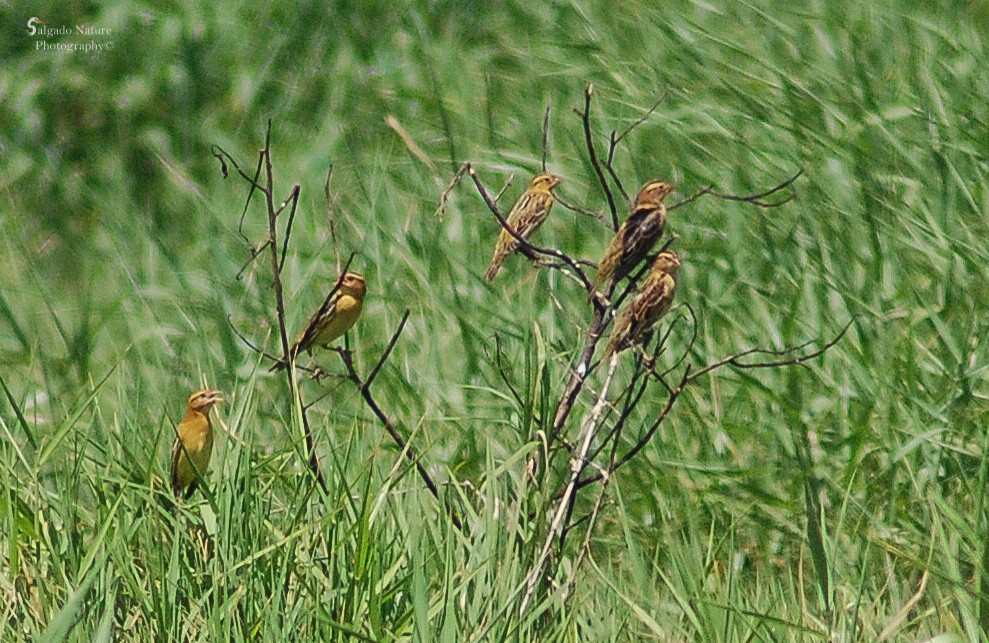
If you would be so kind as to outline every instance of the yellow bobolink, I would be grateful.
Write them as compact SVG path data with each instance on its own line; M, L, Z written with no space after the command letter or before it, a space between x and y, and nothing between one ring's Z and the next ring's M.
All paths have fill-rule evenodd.
M593 298L595 290L608 283L609 278L615 284L632 272L639 263L647 256L654 245L661 237L665 228L666 210L663 200L674 188L672 184L659 180L653 180L643 186L634 200L629 217L621 226L611 242L599 264L589 301Z
M348 271L339 282L339 287L321 307L311 317L290 349L290 353L293 358L303 351L311 353L313 348L317 346L328 348L333 341L342 336L352 327L361 315L366 291L365 279L362 275ZM279 370L285 367L285 362L279 362L273 366L271 370Z
M605 360L614 353L619 353L635 344L645 342L652 328L671 308L676 293L676 275L680 265L679 255L671 250L666 250L657 255L644 282L632 301L617 317L611 337L603 357Z
M171 484L174 495L178 497L185 491L185 498L190 497L197 487L201 478L207 470L211 456L214 441L209 412L213 405L223 400L219 391L208 389L204 389L191 394L185 415L176 428L176 438L172 449Z
M530 185L514 205L506 220L507 224L522 238L527 240L546 220L554 202L552 190L563 181L560 177L546 172L535 175ZM505 258L520 247L519 240L503 227L497 240L493 256L485 275L486 281L492 281L498 273Z

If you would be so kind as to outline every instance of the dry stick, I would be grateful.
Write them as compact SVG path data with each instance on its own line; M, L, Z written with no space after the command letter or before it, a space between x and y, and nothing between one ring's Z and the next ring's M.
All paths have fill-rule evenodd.
M271 122L269 118L265 141L264 153L265 165L265 194L269 226L269 245L271 252L271 264L280 337L284 356L290 352L286 322L281 269L283 263L279 261L277 241L277 213L273 199L274 185L270 143L271 131ZM318 459L315 441L308 419L305 406L301 402L301 396L293 369L286 368L286 375L293 401L299 400L303 430L310 470L324 494L329 494L328 486L322 474Z
M779 201L770 202L762 201L766 197L771 196L792 185L803 173L802 168L793 176L779 184L761 193L747 196L740 196L716 192L711 185L699 190L686 199L667 207L668 212L685 205L705 195L709 194L721 199L749 203L764 208L771 208L778 207L790 202L795 198L793 194Z
M258 159L253 178L245 173L240 167L238 163L221 147L215 144L211 146L211 154L220 162L222 175L224 179L229 178L229 173L226 161L228 158L233 165L239 175L252 186L245 201L245 205L240 218L238 226L238 232L249 248L252 244L243 232L243 225L254 191L262 189L258 183L262 167L263 159L263 150L259 154Z
M642 361L638 358L636 369L631 380L621 395L625 401L618 420L595 452L585 459L583 465L577 475L578 481L570 500L565 521L560 532L559 545L562 551L571 528L578 526L571 521L576 502L576 492L584 486L579 481L583 476L586 469L597 457L610 440L612 444L612 452L609 463L614 463L616 456L622 430L626 422L645 394L649 382L648 377L642 377L651 371L642 367ZM654 350L651 358L647 358L650 364L655 365L657 357L663 352L664 343L661 339ZM606 483L609 475L608 471L603 470L598 467L599 475L604 478ZM616 353L612 356L613 360L618 359L620 354ZM591 524L587 529L592 529L594 520ZM588 532L585 542L591 536ZM562 492L554 497L562 497Z
M849 321L843 329L831 340L826 343L819 349L807 354L787 359L768 362L745 363L739 361L741 358L754 355L784 356L807 346L810 342L805 343L799 346L775 351L763 349L749 349L710 364L692 374L688 381L692 381L722 366L729 364L740 369L749 369L768 368L780 366L798 365L821 356L840 341L854 323L854 319Z
M253 178L245 173L237 162L221 147L214 144L211 148L211 154L220 162L222 175L225 179L229 177L229 172L226 161L229 160L234 166L238 174L252 186L245 201L238 225L238 233L251 252L251 256L238 272L235 278L239 282L248 267L257 259L267 246L270 240L266 239L257 244L252 244L250 240L243 232L243 226L253 195L255 191L264 191L258 183L263 165L264 151L259 152L257 164Z
M662 374L653 372L652 377L656 378L668 391L668 400L662 411L646 432L629 451L622 456L607 470L606 475L612 474L631 460L650 442L662 421L667 417L673 406L686 387L700 377L724 366L730 365L740 369L774 368L775 367L801 365L805 362L819 357L836 345L848 331L854 321L853 319L841 330L839 334L816 350L806 354L786 359L767 362L750 363L740 362L741 358L752 355L786 355L807 345L775 351L760 349L750 349L727 357L707 365L693 373L689 363L675 388L669 385ZM579 489L602 480L603 475L599 473L579 481L577 488Z
M336 235L336 213L333 203L332 192L330 186L331 179L334 167L331 163L328 169L326 178L324 182L324 195L326 203L326 213L328 220L332 245L335 253L336 267L338 273L342 274L340 268L340 262L339 247Z
M590 549L590 543L596 522L604 502L611 477L609 472L615 461L620 441L620 429L611 433L608 439L612 440L612 448L609 460L609 466L601 473L603 481L593 508L589 517L583 541L576 559L571 570L564 596L568 596L572 592L577 580L579 570ZM561 548L565 534L561 533ZM576 488L573 495L576 497Z
M285 237L283 242L281 260L279 264L279 273L283 270L284 264L287 257L287 252L290 238L295 216L297 211L301 187L296 183L287 199L283 201L275 215L277 218L287 205L291 202L291 207L288 220L286 227Z
M593 369L590 364L597 344L603 334L606 325L605 308L599 306L595 306L582 351L575 367L571 370L568 382L558 404L549 436L547 441L550 447L563 428L586 378Z
M566 490L560 499L544 544L535 565L527 577L526 590L520 608L520 613L524 612L532 596L542 572L543 567L548 557L556 531L561 530L563 519L567 512L576 489L578 478L585 465L585 459L595 434L595 430L602 411L606 405L609 386L618 364L618 353L612 356L608 372L597 400L585 418L577 440L580 444L580 450L571 461L571 476Z
M433 216L440 217L445 213L446 205L453 190L456 188L463 176L467 171L470 165L469 162L464 162L459 168L446 187L441 193L439 199L437 209Z
M612 439L617 439L620 435L631 414L644 395L650 382L648 377L644 377L646 370L640 364L634 371L631 379L619 397L622 401L622 406L617 419L608 435L594 451L590 454L589 459L593 461L607 446ZM578 489L585 485L578 483ZM554 498L560 497L558 493Z
M545 111L542 132L542 154L541 167L543 172L546 172L546 162L548 146L548 134L552 104L550 102L547 106Z
M605 165L612 179L627 202L631 200L613 167L614 156L618 143L651 116L665 99L666 91L656 103L642 116L626 128L620 135L615 130L611 131L608 157Z
M338 351L348 373L349 378L359 390L362 397L367 405L377 417L391 437L409 461L413 463L420 477L430 492L436 500L440 501L438 486L434 482L417 454L383 411L374 398L371 392L371 386L393 350L405 326L410 315L410 309L406 308L402 318L380 358L366 379L362 379L355 369L353 362L348 351ZM452 522L458 530L463 530L463 524L453 510L449 508L449 514Z
M585 138L585 143L588 150L590 160L607 199L612 217L613 230L618 230L619 226L619 222L617 212L617 207L611 190L607 183L607 180L598 161L596 152L594 147L589 114L591 99L593 91L593 84L589 83L585 89L585 95L584 108L583 113L575 108L575 112L581 117Z
M277 215L286 204L276 209L273 196L274 190L273 167L271 161L271 132L272 122L268 119L264 146L259 154L258 175L263 170L265 178L263 185L242 170L233 158L219 146L214 145L212 149L213 154L221 163L221 170L226 178L228 174L225 159L231 160L239 175L252 186L248 196L248 203L256 190L264 195L268 222L268 237L260 248L268 247L271 251L271 265L279 333L283 355L289 355L289 343L285 315L283 288L280 275L281 265L277 243ZM328 493L328 488L321 472L317 456L315 443L304 407L301 403L303 427L308 454L310 470L324 493ZM286 369L289 385L293 400L299 399L299 393L292 370ZM255 259L261 252L257 252L251 260Z

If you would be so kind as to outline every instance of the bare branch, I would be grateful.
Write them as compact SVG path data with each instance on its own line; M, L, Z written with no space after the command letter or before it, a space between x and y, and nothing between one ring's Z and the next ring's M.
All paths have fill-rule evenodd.
M554 195L557 202L563 207L578 214L592 218L598 221L603 221L603 215L589 210L580 206L570 203L558 195Z
M233 322L232 315L228 315L227 319L232 331L237 335L240 340L253 351L268 359L278 361L278 358L268 353L262 348L251 342L246 336L242 334Z
M661 423L666 419L683 390L689 382L690 367L688 364L679 383L676 387L670 387L664 380L660 380L667 389L669 393L666 404L660 413L646 432L631 449L609 467L608 474L611 475L638 454L652 439ZM591 484L600 480L603 476L599 473L579 482L578 488Z
M576 113L581 117L589 159L594 169L600 184L608 202L612 220L613 230L619 229L619 222L615 200L604 173L601 168L593 142L590 119L590 105L594 85L589 83L585 89L585 98L583 111L575 109Z
M395 345L405 326L410 315L410 309L406 308L402 318L397 328L375 366L365 381L363 387L368 389L376 378L382 367L394 348Z
M547 104L544 116L542 132L542 153L541 168L544 173L546 170L546 163L548 147L548 138L551 110L552 104Z
M626 202L631 201L630 197L624 188L613 166L614 158L617 146L630 132L643 123L654 113L661 103L665 100L666 93L665 90L663 94L660 98L646 113L626 128L621 134L617 134L615 130L611 131L608 155L606 163L606 167L613 181L614 181Z
M277 243L277 216L286 204L276 208L273 198L274 190L274 174L271 156L271 136L272 122L268 119L263 148L259 153L259 157L256 176L252 177L245 173L231 156L218 146L213 146L212 153L221 161L221 169L226 177L227 170L224 158L230 160L241 177L251 186L238 229L251 251L252 256L238 274L238 280L248 265L258 257L265 248L270 250L272 275L278 328L283 355L289 355L289 346L281 273L283 262L279 260L279 249ZM255 190L264 195L268 226L268 238L256 247L252 246L243 233L243 225L248 207ZM310 470L324 494L328 493L328 488L319 466L315 442L304 405L300 405ZM288 384L294 400L299 398L299 393L292 369L287 369ZM237 331L238 336L250 346L267 357L272 357L256 348ZM293 213L298 199L298 185L294 190ZM287 237L282 251L287 253L288 241ZM263 186L258 181L263 172L264 179Z
M609 370L595 404L585 417L578 439L580 450L571 462L571 472L570 481L563 495L560 499L545 541L536 563L527 575L526 590L521 603L520 612L524 612L534 592L549 554L555 534L560 530L562 547L564 517L571 510L578 479L586 464L586 456L595 435L601 413L606 403L609 386L618 364L618 356L616 353L611 360Z
M331 180L334 166L330 163L324 183L324 189L325 209L330 231L330 236L335 258L337 272L340 273L340 260L339 247L336 232L336 215L331 187Z
M711 185L699 190L687 198L666 208L668 212L687 204L705 195L710 195L727 200L750 203L763 208L774 208L788 203L794 199L795 195L791 195L779 201L769 202L763 201L765 197L771 196L791 186L803 173L802 168L795 175L783 182L761 193L747 196L740 196L716 192Z
M251 255L236 275L235 280L241 281L246 271L263 252L267 248L270 243L270 238L266 237L265 239L258 243L258 245L251 247Z
M732 355L707 365L692 374L688 381L693 381L710 372L726 365L730 365L740 369L754 369L798 365L821 356L840 341L850 328L854 320L850 320L835 338L826 343L819 349L806 354L779 360L764 362L749 363L738 361L742 358L754 355L763 355L781 357L791 354L808 346L810 342L776 351L754 348Z
M607 323L605 319L605 307L595 306L592 318L585 338L585 342L581 353L575 366L571 369L567 384L559 400L550 432L546 439L549 445L553 443L565 424L586 378L594 369L590 362L598 342Z
M463 176L468 170L470 166L470 162L465 162L460 166L455 174L444 190L440 193L439 203L434 216L441 217L445 212L446 205L452 192L460 182Z
M366 380L361 378L353 364L349 351L338 351L348 373L348 377L358 389L366 404L380 421L389 435L409 461L414 465L419 476L435 499L440 500L438 487L429 474L419 457L378 404L371 392L371 385L396 344L405 326L410 314L410 309L406 309L400 322L378 362ZM451 509L447 509L452 522L457 529L462 530L463 524L458 515Z
M295 184L288 198L281 205L276 213L276 217L281 213L290 201L291 205L289 219L286 225L285 237L283 243L281 260L278 268L280 274L283 269L287 252L293 224L298 204L300 193L300 186Z
M221 171L224 178L229 178L229 173L227 165L227 161L233 164L238 174L251 185L251 189L248 194L238 225L238 232L245 243L249 247L253 247L250 241L243 231L243 225L249 205L255 191L264 192L264 188L258 184L262 167L264 150L259 153L258 160L253 177L245 173L235 159L220 146L215 144L211 146L211 154L221 163Z

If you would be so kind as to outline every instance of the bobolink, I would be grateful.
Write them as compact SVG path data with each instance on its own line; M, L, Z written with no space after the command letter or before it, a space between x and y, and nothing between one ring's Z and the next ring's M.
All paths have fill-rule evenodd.
M185 415L176 428L176 438L172 449L171 482L173 493L177 499L185 489L185 497L189 498L198 486L200 479L207 470L211 456L214 441L212 426L209 416L209 412L213 405L223 400L219 391L207 389L194 392L189 398Z
M527 240L546 220L554 202L552 190L563 181L560 177L546 172L535 175L530 185L514 205L506 220L507 224L522 238ZM486 281L492 281L498 273L505 258L520 247L519 240L503 227L497 240L493 256L485 275Z
M632 301L616 318L611 337L603 357L605 360L614 353L619 353L635 344L644 342L652 328L671 308L676 292L676 274L681 264L677 253L670 249L662 252L656 257L644 282Z
M599 264L589 301L593 298L596 290L610 281L616 283L631 273L640 262L647 256L654 245L661 237L665 228L666 210L663 200L675 188L672 184L659 180L654 180L645 184L638 193L633 203L630 215L622 225L609 245Z
M348 271L342 279L339 286L326 303L317 310L309 320L290 349L290 354L293 359L302 351L312 352L313 348L317 346L328 348L331 343L351 329L361 315L366 291L365 279L362 275ZM271 370L279 370L285 367L285 362L279 362L273 366Z

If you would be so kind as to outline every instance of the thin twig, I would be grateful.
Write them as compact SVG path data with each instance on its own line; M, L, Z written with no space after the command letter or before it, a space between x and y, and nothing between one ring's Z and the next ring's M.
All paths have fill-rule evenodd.
M366 404L377 417L389 435L409 461L415 466L418 474L427 488L436 500L440 501L439 489L416 453L378 404L371 392L371 385L394 348L405 326L410 315L410 310L406 308L399 324L378 361L368 377L364 379L358 374L348 351L339 351L340 355L348 374L349 379L355 384ZM463 530L463 524L453 509L448 509L449 515L454 526L459 530Z
M546 108L544 118L542 132L542 154L541 167L543 172L546 172L546 165L548 146L548 135L551 111L552 104L548 103Z
M500 336L495 332L495 356L497 369L502 382L506 385L516 402L520 407L524 407L525 403L509 377L506 369L502 361L503 353Z
M614 158L617 146L630 132L646 121L656 110L666 97L666 91L648 111L619 134L614 129L610 135L610 141L606 167L613 181L614 181L626 202L631 200L613 166Z
M434 216L441 217L445 214L446 205L453 191L461 181L464 174L468 171L470 164L465 161L458 169L444 190L440 194L438 206Z
M764 198L772 195L792 185L803 173L802 168L795 175L781 183L759 194L740 196L716 192L711 185L699 190L686 199L667 207L668 212L687 204L705 195L709 194L722 199L740 202L746 202L764 208L772 208L781 206L793 200L796 195L791 195L779 201L769 202L763 201Z
M281 259L279 266L279 274L283 270L294 220L296 213L301 189L299 185L295 184L287 200L283 202L276 214L276 218L284 208L288 202L291 202L291 206L289 218L286 226L285 237L283 243Z
M594 169L607 200L612 217L612 225L614 230L619 229L619 222L615 200L604 173L600 166L594 146L590 120L590 105L594 85L589 83L585 89L585 98L583 111L575 109L576 113L581 117L589 159Z
M799 346L786 348L776 351L755 348L743 351L709 364L693 373L689 379L692 381L722 366L729 364L740 369L750 369L769 368L783 366L799 365L822 355L840 341L850 328L854 320L850 320L837 336L823 345L820 349L796 357L766 362L748 363L738 361L742 358L754 355L785 356L807 346L809 342Z
M331 187L331 182L334 166L330 163L324 183L324 197L326 205L325 210L328 221L332 246L334 252L337 272L340 273L340 260L339 247L336 232L336 225L337 221L332 192Z
M236 275L235 280L241 281L246 271L263 252L268 247L270 240L267 236L265 239L258 243L258 245L251 247L251 256L243 265Z

